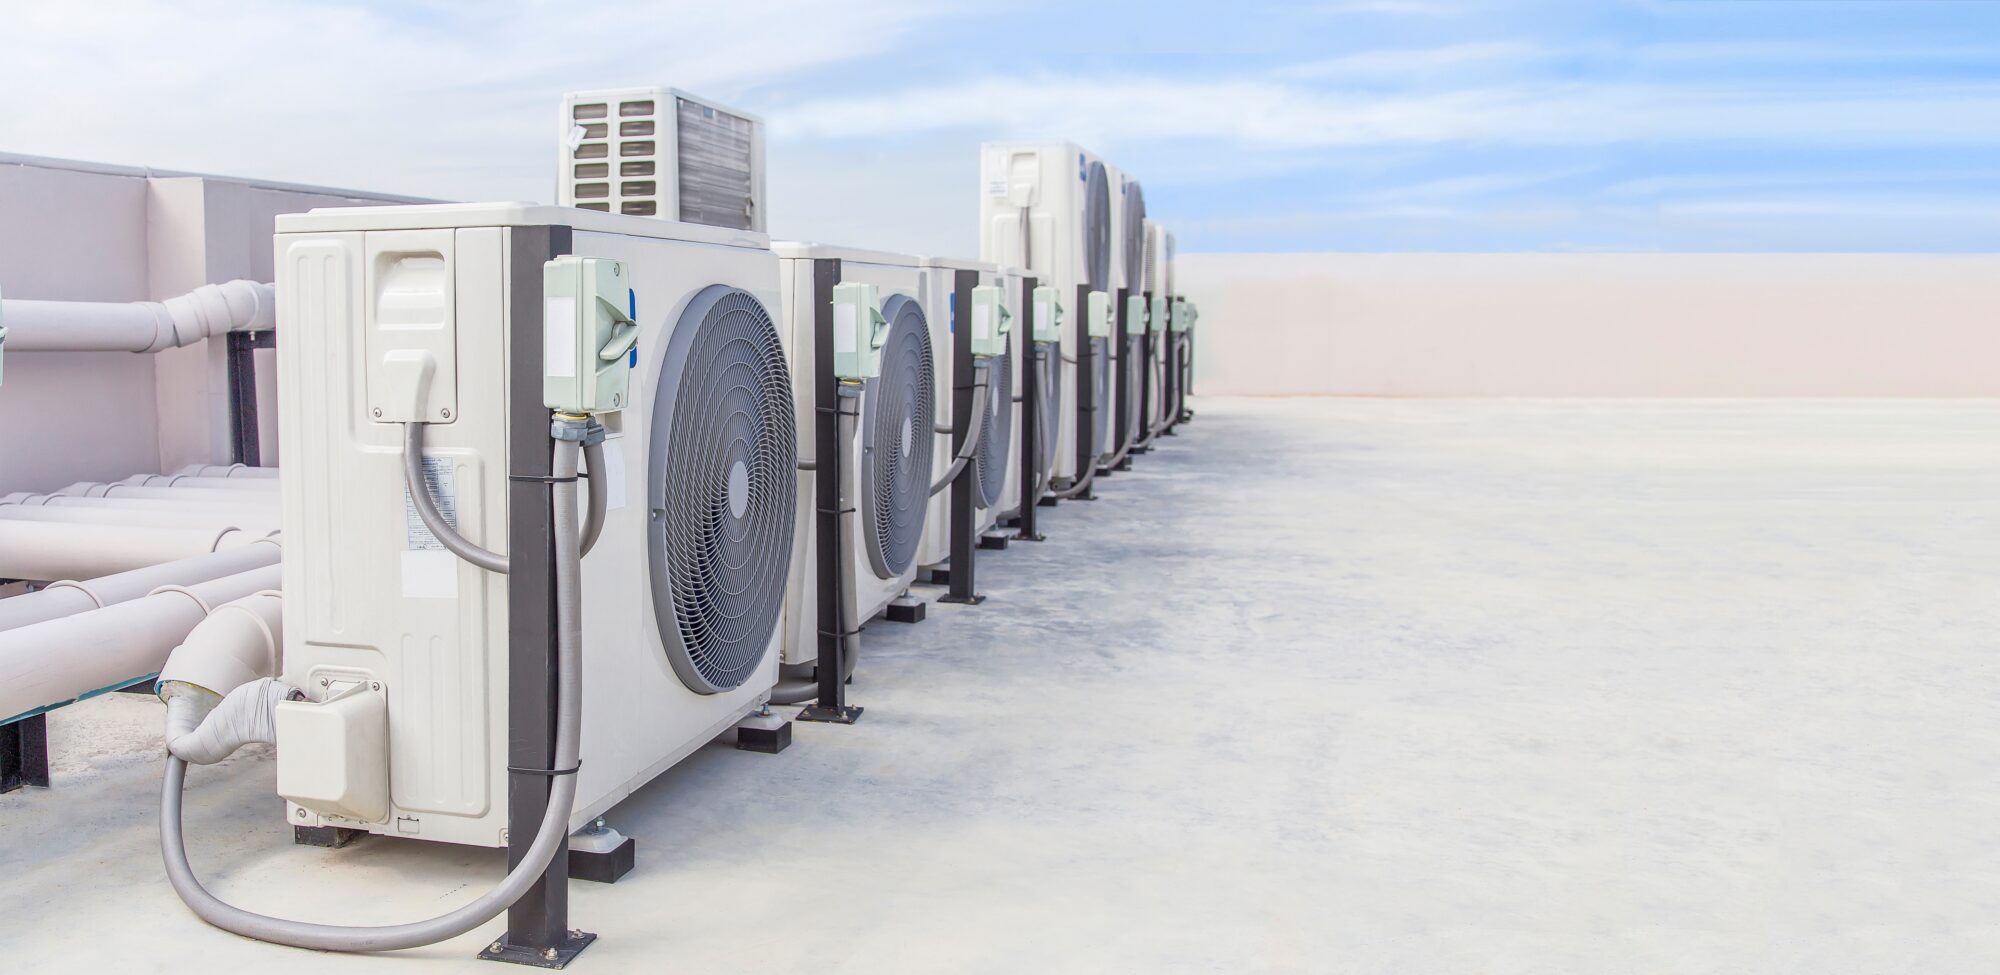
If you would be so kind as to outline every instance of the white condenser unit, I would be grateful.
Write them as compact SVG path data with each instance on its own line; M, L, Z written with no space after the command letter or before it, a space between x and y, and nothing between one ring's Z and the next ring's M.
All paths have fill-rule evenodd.
M764 125L761 119L675 88L647 87L578 92L565 96L562 112L558 202L566 206L759 232L765 231Z
M957 426L952 394L961 383L975 380L959 374L955 343L955 289L959 272L968 272L975 283L968 315L974 362L985 364L988 390L973 456L974 535L993 529L1001 516L1016 423L1014 358L1010 353L1016 305L1008 300L999 267L988 263L942 258L926 258L921 261L923 306L932 325L939 391L936 429L947 431ZM952 526L950 516L951 488L934 493L919 558L921 567L934 567L949 561ZM934 450L940 478L954 457L952 432L939 432Z
M1079 342L1075 323L1092 320L1087 302L1079 300L1079 290L1107 293L1115 290L1113 199L1118 187L1112 170L1095 154L1072 143L984 144L981 165L981 260L1020 268L1037 276L1043 286L1053 286L1066 320L1058 340L1061 355L1054 365L1060 382L1051 385L1050 394L1065 407L1054 411L1053 479L1070 482L1089 473L1078 468L1077 429ZM1092 376L1085 377L1098 407L1094 429L1084 429L1088 456L1102 455L1109 407L1109 365L1104 354L1111 347L1108 330L1097 328Z
M1027 440L1024 405L1021 400L1024 390L1023 370L1034 367L1033 339L1022 326L1026 319L1025 309L1032 296L1026 290L1026 276L1021 268L1009 266L1000 268L997 281L1010 324L1003 338L1006 360L1006 385L1008 393L1004 400L994 399L994 409L1004 408L1008 432L1004 439L1005 461L998 502L993 506L994 520L1018 515L1022 499L1021 468L1026 459L1023 451ZM981 462L985 465L988 454L982 451ZM1047 397L1043 396L1043 406L1047 407Z
M546 698L526 705L509 693L548 677L509 658L524 638L513 613L547 611L546 567L525 556L523 491L549 493L548 478L521 473L525 457L549 471L551 404L596 414L605 439L586 449L592 501L602 491L601 531L580 557L581 759L569 828L581 826L761 705L777 680L785 590L795 552L797 425L780 309L779 262L760 233L562 208L495 203L322 210L278 219L281 427L284 444L285 681L305 691L312 704L279 708L279 785L289 822L483 846L505 845L509 822L510 730L544 727ZM475 567L426 530L406 485L405 454L421 465L422 487L458 537L511 562L504 573Z
M841 571L853 593L841 616L851 627L868 622L908 590L918 571L920 549L930 508L928 492L936 469L938 398L943 395L937 371L939 328L929 320L922 303L922 274L916 257L797 242L773 244L780 263L786 333L791 351L796 413L802 442L812 443L820 382L836 380L816 368L818 316L823 312L816 301L815 272L820 262L839 262L832 307L835 372L855 396L841 399L841 409L851 412L852 436L838 467L847 483L850 512L842 517L841 537L853 541ZM818 598L815 576L819 549L814 500L819 476L831 466L814 461L812 470L800 470L796 490L800 547L787 590L784 663L801 666L817 662Z

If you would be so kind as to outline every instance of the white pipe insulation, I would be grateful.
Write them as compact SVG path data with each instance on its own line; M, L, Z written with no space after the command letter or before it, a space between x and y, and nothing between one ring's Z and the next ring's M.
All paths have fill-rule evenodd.
M0 600L0 632L94 610L140 598L163 586L188 586L279 563L281 544L274 537L268 544L246 545L80 581L63 580L37 591Z
M275 514L280 506L275 496L267 500L261 495L232 494L220 499L193 496L145 497L83 497L17 492L0 497L0 507L7 506L85 508L114 508L160 510L185 510L193 512L241 512L246 511Z
M205 477L274 479L278 477L278 467L254 467L242 464L215 465L191 464L174 473L179 475Z
M276 479L255 478L207 477L183 474L166 475L160 474L141 474L121 479L116 485L135 486L172 487L235 491L264 492L275 494L279 489L279 483Z
M233 503L240 501L277 504L277 491L268 489L245 488L259 482L244 480L228 488L178 484L157 484L78 482L54 492L59 496L82 497L145 497L193 500L204 500Z
M272 565L184 587L172 586L157 589L146 596L87 612L0 632L0 720L77 699L159 671L170 653L215 607L279 585L281 568Z
M233 527L214 529L162 527L136 527L116 525L0 520L0 578L49 581L100 576L268 540L266 536Z
M148 353L182 346L235 331L260 331L275 328L275 286L247 280L235 280L218 285L204 285L187 294L161 302L76 302L11 299L0 300L0 320L7 322L7 350L14 352L61 351L123 351Z
M261 677L275 677L282 670L282 594L275 590L264 590L220 606L206 616L170 654L160 670L159 683L184 682L221 695Z
M149 508L116 508L61 505L0 505L0 520L192 528L216 530L233 527L255 534L269 535L282 529L281 519L275 509L214 506L198 509L168 506Z

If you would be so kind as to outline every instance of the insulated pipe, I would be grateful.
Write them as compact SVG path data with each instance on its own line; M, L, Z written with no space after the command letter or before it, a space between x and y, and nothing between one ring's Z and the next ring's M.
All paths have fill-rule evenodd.
M261 677L275 677L282 670L282 594L275 590L264 590L219 606L207 615L169 655L159 672L158 684L178 681L202 688L219 696Z
M280 566L272 565L188 586L163 586L146 596L79 614L0 632L0 719L73 700L158 671L171 651L217 605L279 585Z
M181 475L205 477L276 479L279 475L277 467L256 467L242 464L214 465L191 464L174 473Z
M17 352L58 351L123 351L149 353L182 346L235 331L260 331L275 328L275 285L237 279L220 285L204 285L185 295L162 302L76 302L9 299L0 302L0 320L7 322L7 349Z
M278 563L282 551L276 538L266 540L267 544L246 545L80 581L67 580L54 583L44 589L0 600L0 632L73 615L137 599L163 586L189 586Z
M0 578L48 581L100 576L263 541L265 536L230 527L219 530L192 528L148 527L0 520Z
M108 508L96 507L0 505L0 520L196 528L217 530L232 526L258 535L278 532L282 526L276 512L261 508L248 512L217 507L203 510L176 508Z
M86 497L144 497L228 503L254 502L276 503L276 497L262 498L262 491L171 485L146 485L119 483L78 482L55 492L59 496Z
M552 474L560 479L551 484L556 593L557 693L553 770L545 815L530 846L497 887L461 908L428 920L392 926L346 926L308 923L259 915L225 903L204 889L189 865L181 824L187 761L177 756L169 756L162 785L160 827L163 858L170 882L185 904L206 922L245 937L315 950L336 951L386 951L432 944L464 933L486 922L521 898L544 874L557 849L564 843L576 794L581 721L580 650L580 541L577 526L577 443L557 441Z
M158 510L182 510L192 512L252 512L275 516L280 508L278 498L266 498L260 495L236 495L218 500L171 497L81 497L43 494L37 495L21 492L0 497L0 506L83 508L112 508Z
M593 548L604 527L610 475L605 460L602 441L584 445L583 455L588 467L588 510L585 518L580 545L580 552L586 554Z
M116 483L124 485L139 486L172 487L276 493L279 489L279 484L275 479L253 478L205 477L192 475L141 474L128 477Z

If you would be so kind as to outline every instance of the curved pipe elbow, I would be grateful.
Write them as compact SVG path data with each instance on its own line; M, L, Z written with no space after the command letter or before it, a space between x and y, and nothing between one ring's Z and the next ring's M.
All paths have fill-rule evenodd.
M158 678L160 684L179 682L198 687L220 696L260 678L277 676L282 668L282 595L279 591L267 590L221 605L208 614L171 653Z

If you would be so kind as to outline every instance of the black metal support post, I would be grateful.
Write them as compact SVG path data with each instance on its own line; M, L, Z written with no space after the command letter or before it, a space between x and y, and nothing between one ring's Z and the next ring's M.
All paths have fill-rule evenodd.
M25 786L46 788L50 785L47 749L47 727L45 714L37 714L0 726L0 794L15 791Z
M1074 327L1078 345L1075 368L1076 409L1075 416L1075 476L1078 480L1091 476L1096 468L1099 446L1096 442L1094 416L1099 407L1095 379L1095 344L1089 333L1089 285L1079 285L1075 295L1078 312L1074 317ZM1086 487L1072 500L1095 500L1094 487Z
M1165 416L1162 436L1176 436L1174 429L1179 421L1179 334L1171 329L1176 307L1176 300L1169 294L1166 304L1169 320L1161 325L1159 334L1160 352L1163 360L1162 387L1159 393L1162 412Z
M842 597L841 574L849 570L851 558L840 546L840 521L853 511L840 506L839 485L849 458L843 455L840 431L841 396L834 362L833 293L843 274L839 259L814 259L811 301L814 314L814 353L811 367L814 380L814 460L817 612L816 671L818 698L800 712L796 720L853 725L864 709L847 704L844 680L846 638L860 621L849 621Z
M231 332L227 334L227 376L232 438L231 451L232 462L261 467L261 455L255 357L255 350L276 348L276 331L256 332Z
M1151 291L1142 292L1142 301L1149 317L1146 329L1138 339L1139 351L1138 430L1132 451L1133 455L1149 452L1150 447L1141 445L1152 433L1151 427L1152 419L1157 410L1153 408L1153 368L1155 323L1150 320L1153 309Z
M1019 496L1015 539L1041 542L1045 538L1037 531L1036 516L1038 505L1037 487L1044 482L1043 459L1044 446L1041 442L1041 363L1046 353L1035 340L1034 295L1039 283L1035 277L1025 277L1021 283L1021 313L1015 329L1019 344L1012 350L1022 379L1022 396Z
M1128 289L1120 288L1115 293L1111 346L1115 351L1112 363L1113 385L1115 401L1113 432L1105 454L1114 456L1125 450L1130 441L1131 407L1130 374L1131 344L1127 332L1127 313ZM1129 469L1129 453L1117 465L1098 467L1098 476L1109 476L1113 471Z
M552 769L558 692L555 611L555 561L552 510L550 413L543 401L543 264L571 251L571 229L564 226L517 227L511 231L508 434L508 735L508 861L511 868L522 860L536 836L547 807L552 777L540 771ZM562 968L597 936L568 927L568 841L563 839L542 878L507 911L507 933L480 953L479 958L549 968Z
M972 345L972 290L978 286L979 271L955 270L953 279L952 322L952 415L951 458L964 451L973 420L973 405L976 389L976 368ZM938 601L976 606L986 598L976 592L976 551L979 544L974 493L978 490L976 462L964 465L948 490L950 527L948 592Z

